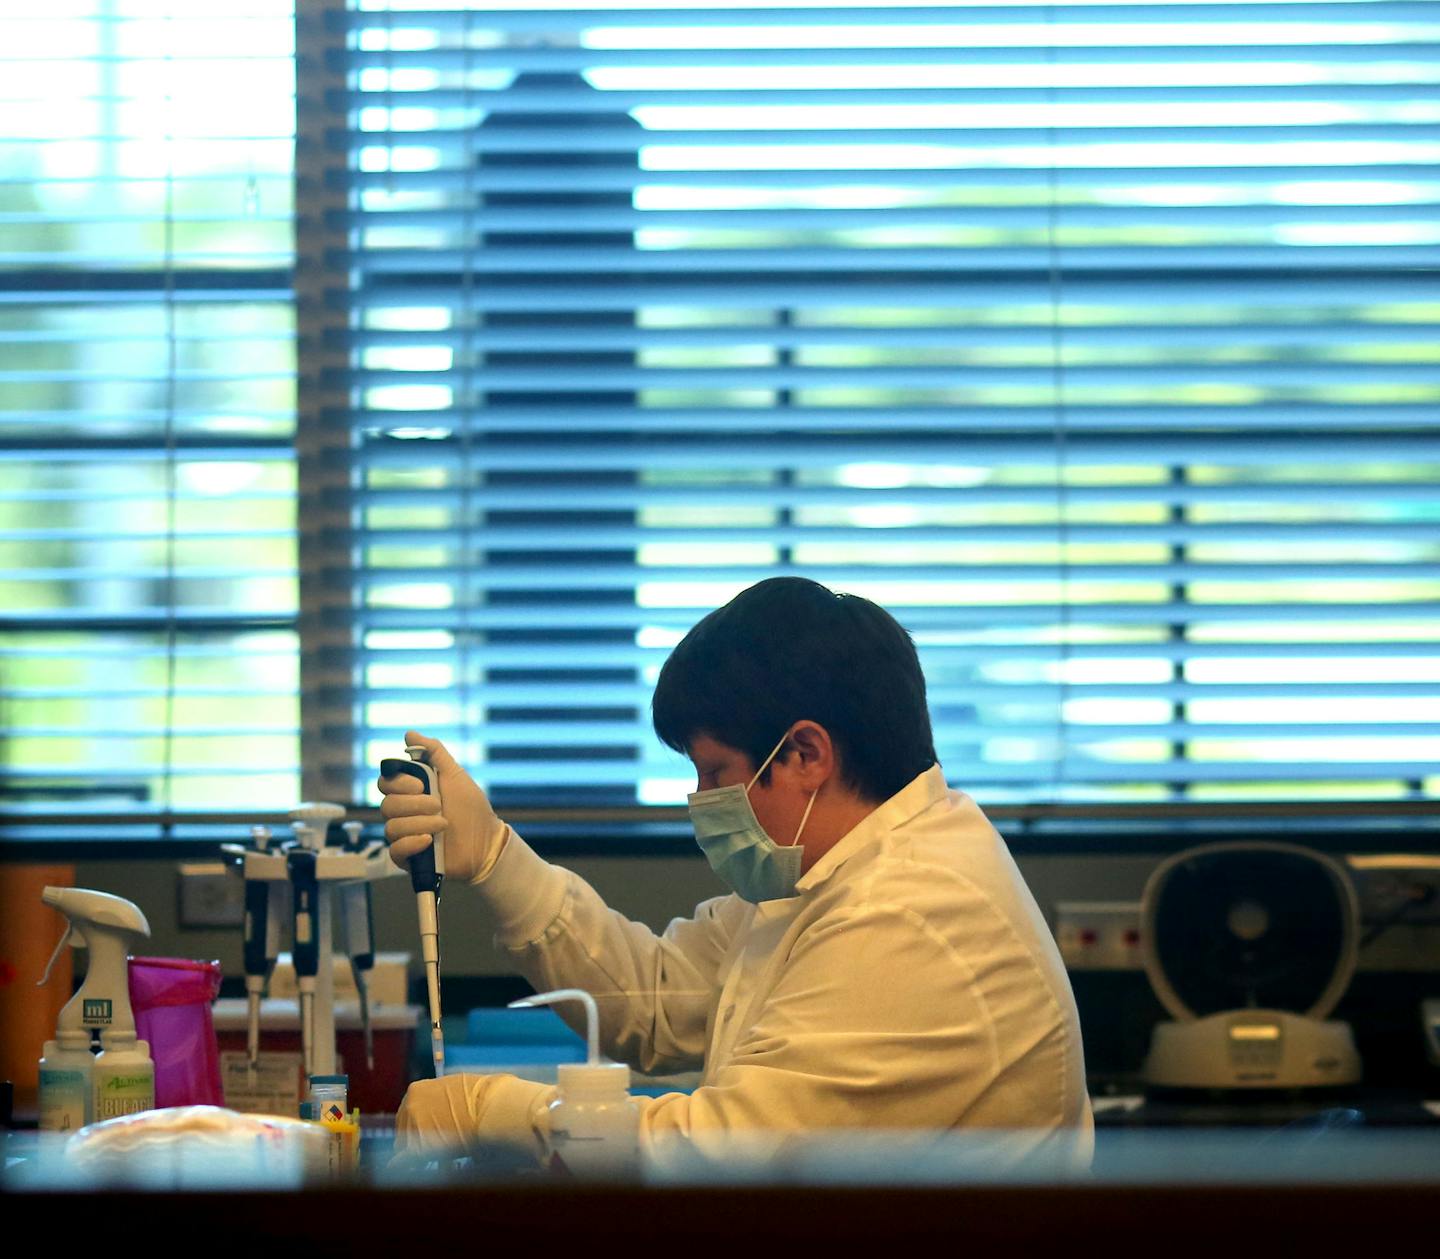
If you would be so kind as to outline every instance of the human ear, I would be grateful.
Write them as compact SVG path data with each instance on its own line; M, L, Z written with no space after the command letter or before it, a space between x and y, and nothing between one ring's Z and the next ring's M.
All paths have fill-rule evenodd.
M786 766L801 784L808 789L817 788L831 776L835 767L835 749L828 731L819 723L809 720L802 720L793 727L787 740L787 750L795 753L794 757L786 756Z

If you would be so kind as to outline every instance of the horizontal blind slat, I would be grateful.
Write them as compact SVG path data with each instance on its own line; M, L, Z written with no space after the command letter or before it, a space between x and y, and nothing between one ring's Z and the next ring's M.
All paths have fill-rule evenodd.
M1202 700L1407 699L1432 702L1437 698L1436 686L1422 683L1254 683L1244 684L1118 683L1094 684L1085 687L1084 696L1088 700L1191 702ZM653 688L640 684L567 682L564 696L543 684L516 684L493 680L486 683L487 702L553 710L561 719L578 704L605 705L647 704ZM932 685L926 690L933 708L994 702L1052 705L1062 699L1060 684L990 684L950 685ZM410 688L367 687L363 693L365 699L416 703L416 692ZM1036 777L1043 777L1049 769L1031 769Z
M1253 623L1308 627L1316 622L1350 625L1377 621L1440 622L1440 601L1415 599L1387 605L1347 602L1294 602L1272 592L1262 602L1234 603L1156 600L1124 603L1099 600L1072 606L1042 601L1027 603L999 602L986 605L914 606L913 600L894 608L895 616L914 634L929 629L957 631L972 627L1031 627L1076 629L1092 625L1168 625L1185 620L1202 630L1207 626ZM684 632L709 609L695 599L678 598L668 605L642 608L567 601L534 606L485 606L438 609L367 607L356 613L357 626L363 634L431 627L440 634L523 629L565 630L581 624L596 628L634 630L659 627Z
M507 552L589 550L600 548L632 548L654 543L755 543L783 547L809 543L851 546L860 559L866 547L930 549L982 544L1058 545L1055 522L1007 525L914 523L901 527L823 525L819 523L742 525L719 521L706 526L681 526L658 523L623 526L594 524L578 535L573 525L534 523L511 526L488 521L480 542L488 550ZM1411 521L1353 521L1326 519L1300 524L1257 522L1091 524L1065 520L1063 544L1243 545L1254 548L1270 544L1346 545L1357 542L1421 542L1440 558L1440 514L1430 513L1427 519ZM372 548L455 550L471 542L469 528L372 528L349 533L354 544ZM22 540L40 540L62 535L24 531L5 535ZM378 572L390 571L385 561L371 560ZM423 569L396 568L411 575Z
M889 486L720 483L599 485L568 489L563 505L569 510L637 509L648 505L694 507L834 508L909 505L933 508L961 504L980 506L1041 506L1054 508L1059 519L1061 487L1054 485L969 484L946 487L914 483L919 474L914 465L897 464L898 480ZM1125 504L1161 505L1256 504L1271 507L1301 504L1426 504L1440 502L1440 485L1424 481L1399 482L1379 480L1199 484L1156 481L1140 485L1064 485L1065 508ZM366 507L432 506L446 510L543 510L555 507L554 488L480 484L426 490L367 488L359 498Z
M1059 83L1043 87L978 84L961 81L946 86L858 85L846 89L802 86L744 90L659 85L647 90L608 89L602 93L580 89L528 90L516 87L424 87L386 86L332 94L337 112L364 108L485 111L492 103L538 115L549 113L572 115L615 113L642 107L721 107L735 110L793 106L998 105L1033 104L1052 106L1063 104L1232 103L1256 104L1317 101L1356 103L1411 102L1418 93L1435 86L1437 80L1417 63L1393 79L1377 83L1242 83L1230 85L1171 83L1157 85L1117 83L1076 85ZM398 127L397 133L412 134L410 128Z
M1409 642L1347 643L1307 642L1303 647L1281 643L1253 643L1057 644L1029 646L998 642L969 645L920 645L921 660L947 666L969 662L1065 662L1105 660L1126 662L1288 659L1332 661L1346 659L1427 661L1440 672L1440 640ZM659 666L669 654L670 645L643 646L565 641L523 647L491 642L471 643L456 651L424 653L369 652L366 659L394 663L453 663L459 659L478 668L602 665Z
M1057 447L1016 439L1008 442L994 436L970 443L962 453L948 444L924 437L908 441L902 433L852 436L841 450L786 438L744 448L714 436L654 445L644 456L597 441L564 441L528 449L476 445L466 452L470 468L477 470L572 470L579 460L594 470L671 469L775 469L803 464L817 469L868 461L979 465L1000 464L1009 461L1050 466L1059 462ZM1244 467L1302 463L1318 467L1350 463L1356 455L1374 454L1374 443L1359 435L1329 434L1321 447L1307 434L1241 434L1217 438L1182 433L1154 438L1147 449L1142 436L1116 438L1082 433L1067 436L1063 458L1069 467L1154 463L1158 455L1167 464L1225 464ZM421 440L395 442L362 452L356 459L359 466L398 468L431 466L436 461L432 442ZM1440 433L1400 431L1386 442L1386 461L1432 463L1440 459Z
M809 575L818 580L853 581L865 576L909 583L948 583L1002 580L1019 584L1088 579L1122 583L1216 580L1249 583L1290 581L1375 582L1386 578L1431 582L1440 581L1440 555L1432 559L1391 562L1193 562L1067 563L1057 560L1021 564L1009 563L885 564L878 557L867 570L862 559L828 563L813 561L804 574L777 563L773 569L737 562L710 567L649 565L621 562L569 572L565 585L577 590L623 590L639 585L715 581L752 584L774 575ZM457 583L463 580L476 590L548 589L556 580L555 567L539 563L491 564L480 574L445 564L422 568L354 571L356 588L363 593L399 580Z
M608 48L603 50L544 47L358 51L331 62L335 66L348 64L359 70L430 69L448 71L496 68L554 73L586 71L598 65L608 68L734 67L739 59L750 68L790 67L816 54L799 43L790 48L744 48L739 50L692 47L653 49ZM1308 65L1345 66L1387 59L1404 63L1433 61L1440 39L1429 34L1360 43L1318 42L1268 42L1251 45L1205 44L1157 40L1132 46L1088 44L1055 50L1075 63L1102 67L1134 64L1139 53L1152 64L1191 65L1237 65L1297 61ZM971 45L963 47L847 47L823 50L823 65L838 69L873 67L1034 67L1046 52L1045 47Z
M873 3L835 8L778 5L771 7L719 4L702 7L620 4L547 10L540 17L522 2L477 12L441 9L345 10L327 16L338 28L351 31L420 29L454 33L488 29L532 32L539 26L555 32L598 26L621 28L806 27L834 25L840 16L847 26L875 26L887 29L960 23L968 27L1032 22L1036 14L1034 5L986 3L940 6ZM1107 24L1158 15L1168 22L1199 26L1209 22L1224 23L1323 19L1328 26L1358 23L1435 20L1424 0L1319 0L1301 5L1271 2L1155 4L1137 0L1131 3L1059 3L1045 6L1051 23Z

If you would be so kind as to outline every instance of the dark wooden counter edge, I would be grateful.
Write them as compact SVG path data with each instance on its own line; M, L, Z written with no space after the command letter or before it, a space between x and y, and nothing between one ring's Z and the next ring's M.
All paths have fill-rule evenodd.
M1108 1246L1149 1247L1170 1259L1177 1254L1238 1255L1329 1253L1366 1254L1383 1245L1390 1254L1403 1239L1433 1236L1440 1184L1417 1183L1320 1183L1244 1186L1227 1184L986 1186L928 1188L714 1187L478 1186L431 1190L357 1188L286 1193L27 1192L6 1194L3 1208L9 1236L22 1237L30 1226L45 1237L67 1216L75 1216L76 1234L133 1239L148 1249L160 1228L168 1240L207 1255L264 1255L256 1247L268 1241L288 1254L445 1256L504 1243L585 1245L660 1244L705 1253L713 1246L739 1246L750 1253L822 1243L885 1244L944 1239L960 1243L972 1254L1057 1253L1057 1247L1087 1251Z

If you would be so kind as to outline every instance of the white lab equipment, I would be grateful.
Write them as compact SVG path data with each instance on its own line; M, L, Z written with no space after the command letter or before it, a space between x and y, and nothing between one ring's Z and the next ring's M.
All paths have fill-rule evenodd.
M598 1048L598 1010L592 994L580 989L560 989L511 1002L509 1008L529 1008L570 1000L582 1002L586 1016L587 1062L562 1064L557 1068L558 1092L548 1109L551 1148L558 1163L575 1175L584 1178L611 1178L632 1176L638 1171L640 1111L629 1094L630 1070L626 1064L602 1061Z
M83 1070L77 1052L88 1052L91 1028L99 1030L101 1053L91 1063L87 1122L154 1108L154 1069L147 1042L137 1038L129 993L128 958L135 938L150 936L148 921L138 907L126 899L96 890L46 886L40 899L64 915L68 923L39 983L45 983L62 948L67 944L89 950L89 959L84 981L58 1016L56 1040L45 1043L45 1061L64 1059ZM60 1121L62 1111L52 1103L51 1121ZM74 1080L66 1080L64 1086L73 1088Z
M1355 892L1342 866L1318 852L1289 843L1246 841L1204 845L1174 855L1155 870L1145 888L1141 908L1142 951L1151 986L1173 1019L1156 1025L1143 1071L1148 1086L1181 1089L1288 1089L1352 1084L1360 1079L1361 1065L1349 1024L1327 1019L1344 992L1356 967L1359 914Z
M431 1026L432 1056L436 1079L446 1074L439 980L439 944L438 907L445 871L444 832L432 836L432 844L411 858L408 863L416 899L423 958L425 966ZM427 749L419 745L406 745L408 760L387 757L381 761L381 774L388 778L411 776L420 782L423 793L439 800L438 777L426 760Z

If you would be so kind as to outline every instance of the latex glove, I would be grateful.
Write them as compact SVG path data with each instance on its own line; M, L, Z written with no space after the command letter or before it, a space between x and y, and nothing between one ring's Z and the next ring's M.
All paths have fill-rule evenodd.
M403 869L409 859L432 844L435 833L445 832L446 876L474 883L485 879L502 851L510 829L496 815L483 791L456 761L440 741L410 730L405 737L406 744L423 746L438 780L439 797L422 794L420 782L409 775L379 778L378 786L383 796L381 807L391 860Z
M548 1133L547 1108L556 1093L555 1087L521 1079L512 1075L450 1074L440 1078L416 1081L409 1087L396 1117L395 1160L399 1163L462 1157L488 1146L503 1145L542 1158Z

